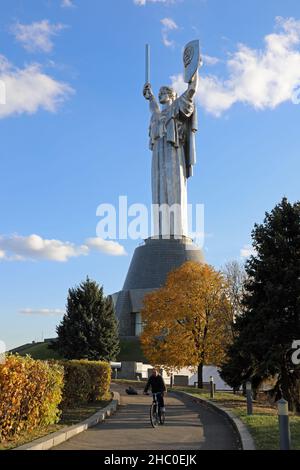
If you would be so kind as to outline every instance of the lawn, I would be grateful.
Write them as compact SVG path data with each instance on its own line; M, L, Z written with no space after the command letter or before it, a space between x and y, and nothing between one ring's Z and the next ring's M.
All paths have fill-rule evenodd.
M234 413L248 428L254 440L257 450L279 450L279 434L277 408L265 403L254 402L253 407L253 415L248 417L246 409L246 399L241 395L235 395L231 392L216 392L214 399L211 399L209 392L191 388L174 387L173 390L184 391L196 397L208 399L218 404ZM290 424L293 450L300 450L300 416L290 414Z
M75 408L69 408L64 411L60 422L66 426L69 425L73 425L83 421L94 414L101 409L107 406L111 401L97 401L97 402L81 405L80 405Z
M20 350L15 352L22 356L30 355L33 359L40 360L56 359L55 360L63 359L57 352L50 349L49 347L49 343L39 343L35 344L31 344L24 348L20 346ZM120 343L121 350L117 359L117 361L128 361L143 362L147 362L142 352L139 340L122 340Z
M21 356L23 356L30 355L33 359L38 360L48 360L50 359L59 360L63 358L55 351L50 349L49 347L49 343L36 343L38 344L33 344L24 349L23 348L17 353Z

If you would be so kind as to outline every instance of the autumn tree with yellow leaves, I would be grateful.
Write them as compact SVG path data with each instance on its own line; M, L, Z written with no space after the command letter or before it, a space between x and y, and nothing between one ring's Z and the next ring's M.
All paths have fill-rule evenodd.
M232 324L232 311L226 291L227 286L224 276L208 265L188 262L169 274L165 286L149 294L145 298L142 312L143 332L141 336L141 342L143 351L150 363L160 366L164 366L169 371L191 366L198 369L198 387L203 388L203 365L208 364L220 365L224 359L226 349L232 340L231 328Z

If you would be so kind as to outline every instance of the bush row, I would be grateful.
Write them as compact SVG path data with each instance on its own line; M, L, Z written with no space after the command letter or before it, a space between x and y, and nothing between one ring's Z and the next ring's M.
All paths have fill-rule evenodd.
M111 369L109 363L96 361L92 362L84 360L78 361L51 361L47 362L34 360L28 356L24 358L16 355L8 355L5 364L0 364L0 440L18 436L23 431L27 431L59 422L62 409L75 406L84 403L110 399L110 389Z
M29 357L23 357L10 355L6 359L5 364L0 364L0 440L13 436L15 436L26 430L32 430L40 426L52 424L59 421L60 414L59 405L62 399L63 381L64 372L63 367L58 364L52 364L51 366L45 362L40 361L36 361Z

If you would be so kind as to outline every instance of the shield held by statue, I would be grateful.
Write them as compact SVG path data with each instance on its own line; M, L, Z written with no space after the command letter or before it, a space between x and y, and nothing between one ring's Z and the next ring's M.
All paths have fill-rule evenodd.
M190 83L193 77L198 70L201 65L202 65L202 61L200 51L200 45L199 40L194 40L187 44L184 50L183 58L184 64L184 69L185 71L184 76L184 80L186 83Z

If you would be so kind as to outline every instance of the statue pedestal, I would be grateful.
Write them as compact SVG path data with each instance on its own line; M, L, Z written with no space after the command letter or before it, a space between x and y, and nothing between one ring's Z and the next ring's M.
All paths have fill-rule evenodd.
M143 304L143 299L146 294L163 286L165 283L168 273L179 267L187 261L192 261L200 263L205 263L202 251L187 237L179 239L148 238L143 245L136 248L127 275L122 291L112 295L115 303L116 311L120 326L120 337L138 337L141 331L141 318L140 314Z

